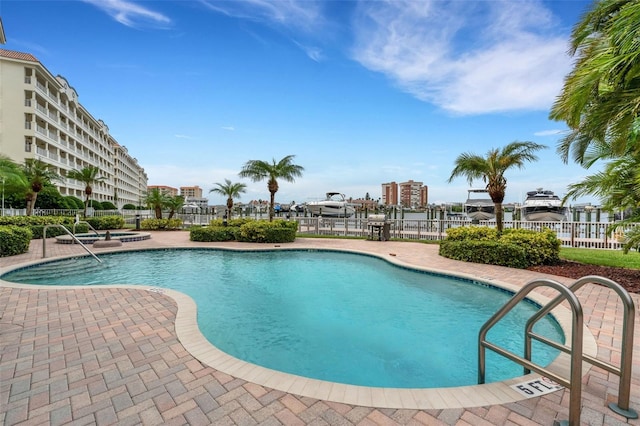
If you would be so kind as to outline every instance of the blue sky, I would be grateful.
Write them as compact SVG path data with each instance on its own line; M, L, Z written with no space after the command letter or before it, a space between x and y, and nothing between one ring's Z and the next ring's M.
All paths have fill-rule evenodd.
M578 0L552 1L487 0L411 1L186 0L178 1L88 0L48 1L2 0L0 10L7 38L5 48L34 54L54 75L63 75L76 90L84 107L108 125L111 134L136 157L149 175L149 184L175 186L200 185L212 203L223 203L222 198L208 193L215 182L242 181L236 174L247 160L277 160L291 154L306 171L295 183L280 182L278 202L303 202L320 198L328 191L340 191L351 197L381 197L381 182L423 181L429 188L429 202L464 201L468 184L462 177L447 184L456 157L464 151L484 155L490 148L501 147L515 140L527 140L548 145L535 163L507 172L508 187L505 202L520 202L527 191L541 186L563 196L569 185L596 171L561 162L555 150L566 124L548 120L548 112L573 64L567 53L570 31L591 2ZM240 201L268 198L266 182L243 181L249 186Z

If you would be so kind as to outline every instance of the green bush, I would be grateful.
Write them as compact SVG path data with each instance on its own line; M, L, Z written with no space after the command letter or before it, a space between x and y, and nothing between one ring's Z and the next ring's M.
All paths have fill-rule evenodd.
M69 209L84 209L84 203L80 198L73 196L65 196L64 198L68 205Z
M246 223L240 227L240 232L237 237L238 241L247 242L270 243L280 243L293 242L296 236L298 225L296 221L276 220L271 222L265 221L257 221L253 220Z
M559 260L559 254L561 243L554 232L548 229L541 231L518 229L505 229L499 238L495 228L472 226L451 229L447 230L447 237L440 245L440 255L454 259L487 264L493 264L521 268L538 265L547 265L556 264Z
M0 257L4 257L16 255L28 252L30 241L32 238L32 233L30 229L26 227L10 225L12 226L0 226Z
M200 242L211 242L232 241L237 239L236 235L239 231L239 227L210 226L208 227L194 227L190 228L190 240Z
M102 203L96 200L89 200L88 207L92 207L95 210L104 210Z
M447 229L446 240L450 241L477 240L496 240L498 235L496 228L491 228L484 226L465 226L463 227L453 228Z
M123 217L116 215L112 215L108 216L104 216L88 218L86 220L94 229L99 230L103 230L120 229L124 228L125 222Z
M124 210L136 210L136 206L133 204L127 203L129 204L125 204L122 208Z
M74 219L73 217L56 216L5 216L0 218L0 226L5 225L11 225L29 228L32 233L32 239L41 239L43 234L44 227L47 225L52 225L59 224L63 225L71 232L73 231ZM53 237L67 233L59 227L51 227L47 229L47 238ZM81 223L76 226L75 233L84 233L88 232L89 228L86 224Z
M117 208L112 202L108 201L104 201L100 204L102 204L102 209L105 210L117 210Z
M559 254L561 245L561 241L557 238L556 233L546 227L543 231L536 231L520 229L508 229L504 230L500 240L509 243L518 245L526 249L527 261L530 266L537 265L551 265L556 264L560 261Z
M180 229L182 226L182 219L146 219L141 222L141 228L148 230L171 230Z
M525 248L512 244L497 241L485 240L476 241L472 240L456 241L451 241L445 240L440 243L439 255L449 258L469 262L497 265L523 269L528 266L526 252Z

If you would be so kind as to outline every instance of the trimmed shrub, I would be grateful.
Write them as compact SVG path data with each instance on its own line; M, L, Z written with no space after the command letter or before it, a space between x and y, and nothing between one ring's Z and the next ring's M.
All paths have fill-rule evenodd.
M182 226L182 219L171 218L173 219L146 219L141 222L141 228L147 230L171 230L180 229Z
M456 241L451 241L445 240L440 243L439 255L449 258L469 262L497 265L523 269L528 266L526 252L525 248L512 244L496 241L486 240L476 241L472 240Z
M69 208L70 209L78 209L83 210L84 208L84 203L80 198L73 196L65 196L64 198L66 201Z
M73 232L74 218L72 217L56 216L5 216L0 218L0 225L11 225L29 228L32 233L32 239L40 239L42 238L45 225L49 225L60 224L65 226L69 231ZM53 237L67 233L64 230L58 227L51 227L47 229L47 238ZM86 224L81 223L76 226L75 233L84 233L88 232L89 228Z
M520 229L508 229L504 230L500 240L511 244L515 244L525 248L526 252L527 260L529 266L540 265L551 265L556 264L560 261L559 254L561 242L552 230L546 228L542 231L536 231Z
M136 210L136 206L133 204L127 203L129 204L125 204L122 208L124 210Z
M125 224L124 218L120 216L114 215L104 216L87 218L86 220L94 229L98 230L123 229Z
M0 257L4 257L16 255L28 252L30 241L32 238L32 233L30 229L26 227L16 226L13 225L9 226L0 226Z
M102 204L102 209L105 210L117 210L117 208L112 202L108 201L104 201L100 204Z
M479 263L492 264L521 268L538 265L550 265L555 264L560 260L559 255L561 243L554 232L548 229L539 231L520 229L505 229L499 238L496 229L485 227L471 226L451 229L447 230L447 238L440 243L440 255L454 259ZM513 246L519 249L514 251Z
M447 229L447 234L446 241L481 240L497 240L498 236L497 230L495 228L491 228L484 226L465 226L461 227Z
M92 207L95 210L104 210L102 203L96 200L89 200L88 207Z
M240 232L237 237L238 241L247 242L270 243L280 243L293 242L296 236L298 225L296 221L275 220L271 222L265 221L251 221L246 223L240 227Z
M214 227L211 226L207 227L192 227L190 230L190 240L200 242L213 242L232 241L236 240L236 235L239 231L239 227L232 227L216 226Z

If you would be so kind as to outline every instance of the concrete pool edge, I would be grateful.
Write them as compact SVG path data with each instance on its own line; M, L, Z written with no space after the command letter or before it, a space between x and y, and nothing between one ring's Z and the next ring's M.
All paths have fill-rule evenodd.
M540 377L536 374L517 377L508 381L489 384L447 388L417 389L374 388L327 382L288 374L251 364L233 357L221 351L207 341L198 329L196 303L188 296L175 290L155 288L145 285L122 285L91 286L91 288L125 288L158 292L173 299L178 307L175 320L176 336L186 350L202 363L227 374L259 385L294 394L324 400L356 405L380 408L433 409L465 408L510 403L527 399L509 386L513 384ZM494 280L443 270L426 268L398 261L394 256L388 257L365 251L338 249L319 249L310 247L309 250L328 250L357 253L380 258L407 268L445 274L504 288L510 291L518 291L519 286ZM570 339L571 314L567 308L558 308L553 312L567 339ZM0 280L0 286L49 290L47 291L79 289L78 286L47 286L15 284ZM585 325L585 336L584 352L594 356L597 351L594 336ZM565 377L568 366L565 356L561 356L552 363L554 371L562 371ZM23 268L43 261L35 261L0 269L0 275L15 269ZM548 299L533 293L530 299L543 305ZM587 374L589 365L583 362L583 376ZM273 250L273 246L252 249L255 250ZM246 249L222 248L222 250L233 250L246 251ZM188 247L171 247L176 248L192 248ZM84 291L89 287L81 287ZM59 257L48 261L64 258ZM307 248L294 248L298 250Z

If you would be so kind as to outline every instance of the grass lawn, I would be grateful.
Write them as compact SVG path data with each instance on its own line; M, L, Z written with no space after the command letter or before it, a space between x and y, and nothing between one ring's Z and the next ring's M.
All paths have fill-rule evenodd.
M568 248L562 247L560 250L560 257L563 259L588 264L635 269L640 269L640 253L631 250L628 254L623 254L622 250L608 250L594 249Z

